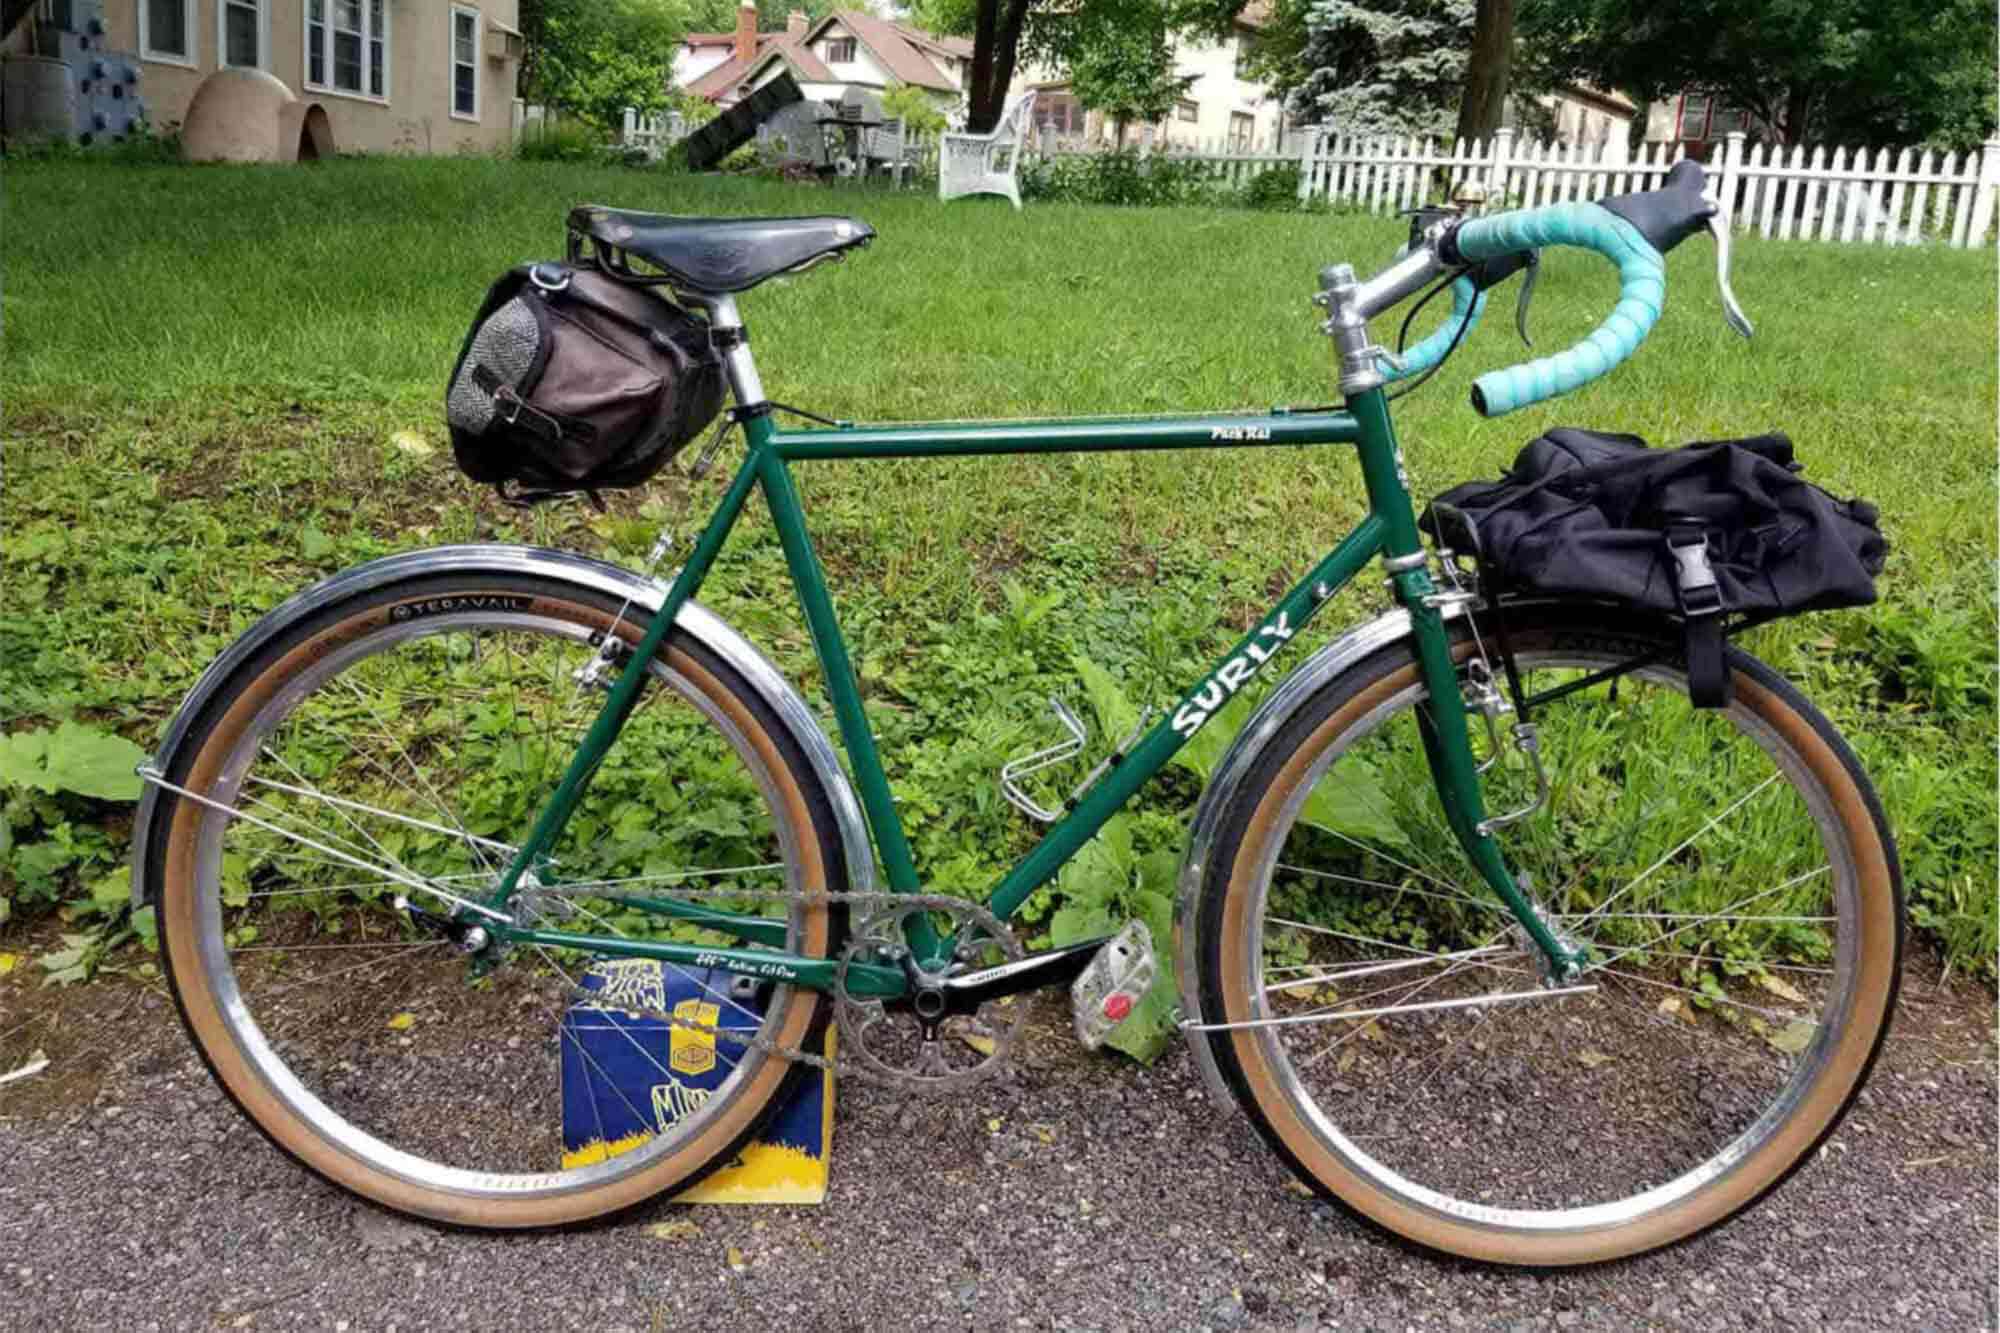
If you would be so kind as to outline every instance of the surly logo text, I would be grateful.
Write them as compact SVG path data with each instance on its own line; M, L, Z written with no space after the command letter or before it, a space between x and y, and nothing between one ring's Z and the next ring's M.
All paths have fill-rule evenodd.
M405 621L419 617L470 611L496 611L523 612L532 608L533 598L504 595L466 595L443 597L400 604L392 608L390 614L392 620Z
M1258 629L1258 639L1269 638L1269 644L1254 640L1240 653L1230 658L1204 683L1198 693L1176 711L1172 719L1173 730L1190 739L1220 707L1239 690L1294 632L1285 613L1280 613L1272 622Z

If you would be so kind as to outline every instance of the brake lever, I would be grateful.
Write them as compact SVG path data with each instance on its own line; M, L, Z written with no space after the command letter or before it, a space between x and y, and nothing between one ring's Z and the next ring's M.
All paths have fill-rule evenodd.
M1526 272L1517 301L1516 318L1517 330L1525 346L1532 349L1533 343L1529 333L1527 316L1531 299L1539 274L1539 250L1530 250L1525 265Z
M1717 285L1724 307L1726 321L1731 328L1747 340L1753 337L1754 328L1736 300L1730 282L1731 246L1727 221L1713 193L1706 193L1703 198L1713 207L1705 222L1716 247Z

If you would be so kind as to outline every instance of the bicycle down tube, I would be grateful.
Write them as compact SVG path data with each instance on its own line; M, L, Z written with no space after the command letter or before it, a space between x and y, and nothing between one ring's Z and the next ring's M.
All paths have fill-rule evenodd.
M789 466L790 462L1349 443L1357 445L1369 504L1369 513L1082 795L990 892L986 905L1004 919L1046 882L1339 592L1378 555L1386 558L1397 599L1409 612L1420 671L1433 702L1424 739L1439 798L1470 862L1559 969L1570 957L1528 905L1482 825L1485 815L1462 700L1441 614L1425 600L1433 593L1384 397L1378 388L1353 396L1349 411L895 425L778 430L769 411L747 417L745 458L611 690L559 784L498 886L490 905L501 907L560 832L637 700L646 674L629 666L652 660L682 607L697 594L754 485L770 509L824 678L875 846L892 891L917 892L921 886ZM825 989L824 968L781 954L652 941L600 939L514 928L522 940L772 975L771 965L783 959L783 978ZM706 909L687 914L662 904L663 912L755 941L769 932L767 919ZM931 936L910 941L923 954L941 947ZM887 974L870 987L895 988Z

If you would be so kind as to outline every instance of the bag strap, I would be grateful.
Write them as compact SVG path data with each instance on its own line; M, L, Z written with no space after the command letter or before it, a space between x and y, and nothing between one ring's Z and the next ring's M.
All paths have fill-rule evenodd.
M1724 606L1720 587L1709 559L1708 540L1705 527L1699 520L1675 519L1669 522L1665 535L1666 547L1675 567L1677 599L1681 608L1690 701L1696 708L1711 709L1724 707L1730 699L1730 675L1724 662L1722 625Z
M682 370L692 358L687 350L669 334L590 294L574 282L574 275L567 269L557 265L533 265L528 273L531 289L544 300L574 302L617 324L643 339L651 346L676 358Z
M559 445L566 436L585 444L593 443L598 431L593 423L570 415L541 408L529 402L483 363L475 363L472 372L473 383L494 399L496 419L524 430L551 446Z

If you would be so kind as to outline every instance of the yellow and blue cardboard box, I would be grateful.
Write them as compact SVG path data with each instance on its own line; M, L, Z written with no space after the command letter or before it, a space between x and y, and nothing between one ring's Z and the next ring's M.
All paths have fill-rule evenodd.
M733 1047L724 1036L719 1054L716 1034L678 1027L636 1011L666 1013L723 1031L754 1031L762 1019L763 1004L756 991L719 970L670 967L656 960L622 959L596 962L580 982L595 998L574 1003L561 1022L564 1167L583 1166L635 1148L701 1105L729 1077ZM675 1198L680 1202L811 1204L825 1199L834 1107L833 1075L830 1070L806 1081L735 1161ZM828 1030L825 1055L833 1055L833 1034Z

